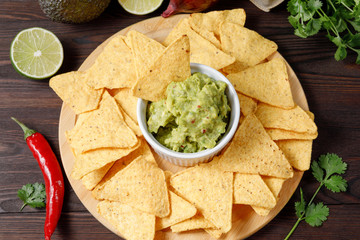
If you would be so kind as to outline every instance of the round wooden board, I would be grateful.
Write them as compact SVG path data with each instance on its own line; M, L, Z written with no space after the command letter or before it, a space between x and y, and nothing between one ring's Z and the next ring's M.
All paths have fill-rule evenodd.
M232 229L227 234L223 234L222 239L242 239L248 237L256 232L263 227L275 217L290 199L297 187L303 175L303 172L296 171L293 177L285 182L279 196L280 198L275 208L265 217L260 216L255 213L250 206L238 205L233 205ZM65 131L72 129L75 125L76 117L75 113L65 104L63 104L60 115L59 126L59 141L61 157L65 172L73 189L83 204L96 219L117 235L121 236L110 223L97 213L96 208L98 201L93 198L90 191L86 189L79 180L74 180L70 175L73 167L74 159L70 147L65 138ZM162 42L179 20L189 15L183 14L164 19L161 17L151 18L128 27L118 32L114 36L118 34L125 35L131 30L136 30L160 42ZM192 240L199 239L205 240L209 239L213 239L209 234L201 230L191 231L184 233L173 233L169 230L164 230L156 233L155 239L169 239L173 240L180 239ZM308 106L306 97L299 81L291 67L287 64L292 93L295 101L303 109L308 110ZM109 41L110 37L93 51L84 62L79 69L83 71L90 67ZM158 164L162 169L176 172L185 168L173 165L155 155ZM269 58L283 58L279 53L276 53Z

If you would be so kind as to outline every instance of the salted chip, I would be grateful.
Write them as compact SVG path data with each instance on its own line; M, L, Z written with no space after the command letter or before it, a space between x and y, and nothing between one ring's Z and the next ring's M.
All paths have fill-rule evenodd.
M282 188L283 184L286 180L287 179L272 177L262 176L262 178L271 191L277 200L279 198L279 194ZM259 215L263 216L267 216L270 213L271 209L261 207L253 206L252 205L253 210Z
M255 112L257 107L257 101L252 98L249 97L240 93L237 93L239 100L240 104L240 108L241 112L244 116L246 116L250 114Z
M274 59L268 62L258 65L237 73L227 75L227 77L233 85L235 89L243 94L273 106L290 109L295 106L292 95L285 63L282 59Z
M146 73L140 75L140 77L132 89L134 96L147 100L155 102L162 99L166 96L166 89L168 85L172 82L177 82L186 80L191 74L190 65L190 51L189 38L186 36L182 36L177 39L168 46L148 69Z
M204 218L204 216L199 213L197 213L197 214L189 219L173 225L171 227L172 232L180 232L193 230L198 229L215 228L215 225L211 223L211 222Z
M124 111L120 105L118 105L121 113L122 113L123 117L125 122L129 127L138 137L143 136L143 135L139 126L128 114Z
M220 31L221 47L223 51L235 57L236 61L231 65L222 69L227 73L235 73L243 70L249 67L254 66L258 64L264 60L277 50L277 46L275 42L272 41L265 38L256 32L236 24L229 22L223 22L220 27Z
M189 20L186 18L180 21L173 29L167 37L163 43L166 46L179 37L185 34L189 37L190 43L190 60L191 62L203 64L211 67L216 69L220 69L231 64L235 61L235 58L225 53L191 29L189 24Z
M220 157L219 164L223 170L227 171L254 174L284 178L291 178L293 175L293 170L291 166L280 149L278 147L275 142L273 142L259 121L254 114L249 114L244 120L236 132L234 137L231 143L222 156Z
M276 204L276 200L273 194L263 180L260 175L256 174L251 174L235 173L234 178L234 204L242 204L261 207L268 208L273 208Z
M113 166L114 162L110 162L104 166L89 173L85 175L81 178L82 183L85 187L87 189L91 191L92 190L96 187L96 186L103 178L112 166Z
M150 240L154 239L155 233L155 216L144 212L142 212L127 205L118 202L102 201L98 203L97 208L98 213L110 222L117 230L123 237L129 240L140 240L138 239L146 240Z
M76 72L74 71L54 76L50 79L49 84L50 86L55 92L67 105L71 107L75 114L78 114L93 110L97 108L99 104L103 90L103 89L96 90L90 87L86 83L85 74L82 72Z
M220 238L223 233L222 230L213 228L205 228L204 230L212 236L212 237L217 239Z
M134 62L132 54L130 49L124 41L125 37L120 35L117 35L111 39L104 49L99 55L92 66L86 71L86 76L87 84L92 87L96 89L106 88L111 89L117 88L132 87L136 78L136 74L134 70Z
M162 44L150 38L145 35L134 30L128 32L127 36L126 41L131 49L134 57L135 62L135 66L137 74L137 77L148 69L161 54L165 48Z
M266 130L269 135L274 141L279 140L295 139L302 140L312 140L317 138L318 134L317 132L312 134L308 133L302 133L280 129L276 129L266 128Z
M130 88L122 88L124 89L119 89L119 90L115 95L114 97L118 104L120 104L123 109L127 115L129 115L134 122L138 123L137 120L137 113L136 113L138 98L133 96Z
M280 141L276 141L278 147L282 150L292 167L297 169L301 171L305 171L309 169L310 167L311 160L312 144L313 140L282 140Z
M167 186L166 184L164 172L154 163L148 161L141 156L133 160L130 164L120 171L116 173L113 177L95 189L97 193L96 198L119 202L125 204L127 204L139 210L161 217L167 217L170 213L170 206Z
M213 11L206 13L192 13L190 16L189 21L192 27L194 27L212 32L218 37L220 34L220 27L221 23L225 21L237 24L241 26L244 26L246 18L246 14L244 10L240 8L238 9L218 11Z
M130 148L134 146L138 143L138 139L132 130L127 125L115 101L106 90L103 95L103 99L101 100L99 108L91 112L87 118L81 125L79 128L73 129L67 132L67 139L72 147L78 152L82 153L91 150L102 148Z
M171 191L169 191L170 207L170 212L169 216L162 218L156 218L156 225L155 227L156 231L166 228L180 222L190 218L194 216L196 214L197 210L194 206Z
M271 128L280 129L297 132L313 134L317 134L317 127L313 120L309 116L303 109L298 106L288 110L271 106L270 105L259 103L255 114L265 128Z
M180 172L174 174L170 179L170 183L176 193L194 205L206 219L210 221L218 228L227 233L231 228L232 207L233 195L233 173L221 171L216 165L214 166L206 164L202 164L202 165L189 168Z

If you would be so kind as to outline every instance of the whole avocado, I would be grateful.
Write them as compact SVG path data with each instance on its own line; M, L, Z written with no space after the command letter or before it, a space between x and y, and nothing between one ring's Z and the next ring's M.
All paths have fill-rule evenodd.
M109 4L111 0L39 0L39 4L45 15L54 21L58 22L69 23L83 23L88 22L96 18L106 9Z

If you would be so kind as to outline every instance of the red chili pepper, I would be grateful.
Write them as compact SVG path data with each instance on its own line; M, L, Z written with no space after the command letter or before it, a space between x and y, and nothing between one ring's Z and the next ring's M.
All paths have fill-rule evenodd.
M34 130L30 129L16 119L12 117L13 120L18 123L24 132L24 137L26 141L28 146L32 152L39 165L43 175L45 181L46 195L46 218L44 227L45 239L50 240L53 233L55 229L61 213L63 203L64 195L64 182L62 172L59 164L56 157L49 144L43 135L39 133Z

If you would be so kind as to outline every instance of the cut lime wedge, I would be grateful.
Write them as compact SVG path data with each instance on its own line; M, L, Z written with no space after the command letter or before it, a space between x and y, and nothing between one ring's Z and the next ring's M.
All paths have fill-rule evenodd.
M120 4L127 12L137 15L144 15L150 13L154 11L160 7L163 1L164 0L118 0Z
M62 65L63 59L63 48L58 38L51 32L42 28L35 27L33 28L25 29L18 33L12 42L10 49L10 57L12 64L16 71L25 76L34 79L44 79L50 77L56 73Z

